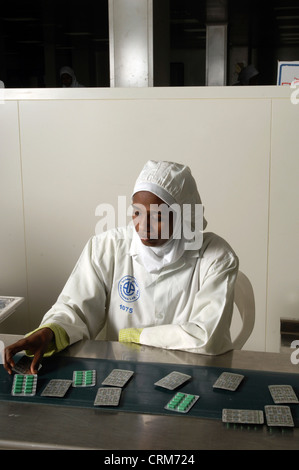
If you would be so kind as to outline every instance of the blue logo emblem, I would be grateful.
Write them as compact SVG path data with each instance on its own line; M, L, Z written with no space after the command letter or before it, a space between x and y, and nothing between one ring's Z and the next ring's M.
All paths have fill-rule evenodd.
M134 302L139 299L140 293L139 287L136 280L133 276L126 275L128 276L125 276L120 280L118 284L118 288L119 294L124 301L129 302Z

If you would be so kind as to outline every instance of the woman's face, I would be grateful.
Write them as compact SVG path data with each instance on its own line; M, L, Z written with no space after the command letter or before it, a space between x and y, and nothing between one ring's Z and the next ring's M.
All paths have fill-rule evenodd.
M173 213L169 210L169 206L157 196L150 192L146 191L141 191L134 194L132 204L133 209L132 218L137 232L143 244L147 246L154 247L162 246L171 236L173 232Z
M65 73L61 75L61 82L63 86L67 87L71 87L72 81L73 80L71 76L67 73Z

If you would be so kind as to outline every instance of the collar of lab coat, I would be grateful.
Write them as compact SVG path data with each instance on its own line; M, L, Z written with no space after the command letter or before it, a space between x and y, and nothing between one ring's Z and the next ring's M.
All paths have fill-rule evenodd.
M149 281L148 285L160 276L169 274L170 273L175 273L176 271L181 269L188 264L190 265L192 264L192 260L200 257L201 250L186 250L180 258L174 263L170 265L164 267L157 273L148 273L142 262L139 250L137 241L135 237L131 236L131 242L128 251L128 255L135 259L144 269L149 276ZM135 229L131 227L131 231Z

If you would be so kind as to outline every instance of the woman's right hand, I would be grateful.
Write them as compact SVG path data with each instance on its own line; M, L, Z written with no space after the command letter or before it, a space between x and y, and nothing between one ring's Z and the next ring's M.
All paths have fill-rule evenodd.
M33 359L31 364L30 371L31 374L37 374L38 368L41 361L50 344L54 339L54 335L53 331L49 328L45 327L40 329L37 331L11 345L6 347L3 352L3 364L8 373L12 375L12 368L16 365L13 358L15 354L25 349L30 355L33 355Z

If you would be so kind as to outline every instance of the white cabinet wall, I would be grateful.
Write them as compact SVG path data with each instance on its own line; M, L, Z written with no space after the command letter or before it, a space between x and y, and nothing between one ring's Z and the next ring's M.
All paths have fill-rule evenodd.
M0 280L0 295L24 296L26 300L12 316L0 325L0 332L23 333L38 326L40 319L55 301L88 238L94 234L98 218L95 214L97 205L104 203L112 204L117 210L118 196L125 196L129 205L133 183L147 159L165 159L188 164L196 178L208 221L207 230L216 232L229 241L240 258L240 268L251 279L256 299L256 324L252 335L244 349L278 351L280 344L280 317L299 319L299 290L297 268L299 261L298 239L299 161L297 153L299 129L299 105L292 104L290 97L292 90L288 87L202 87L204 88L80 89L67 90L57 89L5 90L5 101L0 106L0 168L1 172L0 199L0 249L1 257ZM238 321L234 320L233 329L238 330Z

